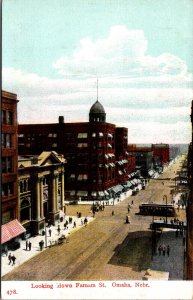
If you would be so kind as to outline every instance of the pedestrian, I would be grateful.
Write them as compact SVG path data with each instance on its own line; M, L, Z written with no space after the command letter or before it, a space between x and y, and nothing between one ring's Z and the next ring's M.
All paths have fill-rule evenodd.
M162 246L161 245L158 247L159 257L161 254L162 250Z
M10 266L12 259L11 257L12 257L10 252L8 256L9 264Z
M32 242L31 244L30 240L28 244L29 251L31 251Z
M132 206L134 203L132 199L131 204Z
M112 211L112 216L114 216L114 211Z
M130 212L130 208L128 206L128 214Z
M164 246L163 245L162 250L163 256L165 256L166 251L166 247Z
M73 229L74 228L76 228L76 222L74 221Z
M50 228L49 231L49 236L51 237L52 230Z
M183 246L185 246L185 235L183 238Z
M28 241L26 239L26 252L28 249Z
M61 231L60 226L59 224L57 230L58 231L58 235L60 235L60 229Z
M42 250L41 245L41 241L39 242L40 252Z
M14 265L15 263L16 258L13 254L13 256L11 256L11 259L13 263L11 264Z
M8 248L6 244L4 250L6 256L8 256Z
M167 254L169 258L170 252L170 247L171 246L167 245Z

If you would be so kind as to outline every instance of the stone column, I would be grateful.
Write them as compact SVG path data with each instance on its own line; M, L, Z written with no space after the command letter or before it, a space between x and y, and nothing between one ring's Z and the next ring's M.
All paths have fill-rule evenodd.
M55 180L55 176L53 173L52 178L52 212L54 212L55 214L56 210L56 200L55 185L56 187Z
M40 219L40 180L41 179L37 178L36 183L36 220L39 221Z
M43 177L41 177L40 180L40 215L41 219L44 218L44 214L43 203Z
M64 208L65 204L64 205L65 195L64 191L65 193L64 186L64 170L62 170L61 175L61 204L62 210Z
M58 174L55 174L55 193L56 207L56 211L58 211L59 210L58 205Z

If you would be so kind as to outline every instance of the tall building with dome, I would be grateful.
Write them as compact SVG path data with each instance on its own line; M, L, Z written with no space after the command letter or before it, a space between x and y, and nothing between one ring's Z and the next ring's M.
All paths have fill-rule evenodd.
M128 132L127 128L116 127L116 125L106 122L106 114L103 105L99 102L97 96L97 101L91 107L89 113L89 122L65 123L63 116L59 116L59 122L54 124L45 124L19 125L18 146L19 155L38 155L43 151L55 151L58 153L63 154L67 162L65 169L65 200L104 200L113 195L113 193L121 191L123 187L120 183L126 183L128 179L128 175L133 172L135 167L133 163L133 158L129 157L127 150L128 142Z

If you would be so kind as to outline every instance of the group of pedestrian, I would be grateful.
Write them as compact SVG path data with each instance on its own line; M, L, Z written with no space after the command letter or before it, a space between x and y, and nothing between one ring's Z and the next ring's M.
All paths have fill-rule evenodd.
M31 251L32 243L30 241L26 241L26 251L29 251L27 250Z
M8 258L9 262L9 266L11 263L12 261L12 265L15 265L16 257L10 253L9 252Z
M164 257L167 253L168 258L170 254L170 247L168 244L167 247L164 245L159 245L158 250L159 256L163 255Z

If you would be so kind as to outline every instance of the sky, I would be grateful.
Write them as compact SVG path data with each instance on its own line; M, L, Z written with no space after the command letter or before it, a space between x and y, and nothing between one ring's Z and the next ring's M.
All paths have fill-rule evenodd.
M4 90L17 94L19 100L18 107L18 124L43 123L58 123L58 116L63 115L66 122L88 122L90 108L97 98L97 78L98 80L98 99L104 107L106 114L106 121L115 125L128 128L128 143L189 143L191 139L191 131L190 114L193 95L193 0L60 0L4 0L2 7L2 85Z

